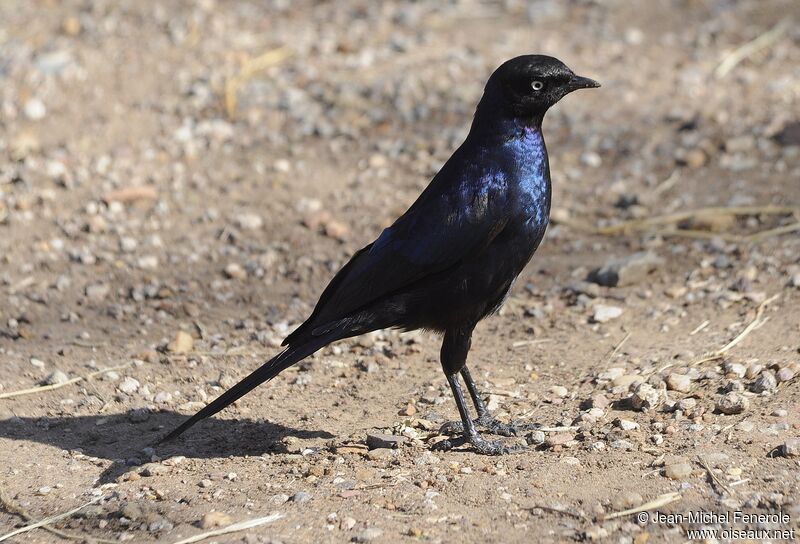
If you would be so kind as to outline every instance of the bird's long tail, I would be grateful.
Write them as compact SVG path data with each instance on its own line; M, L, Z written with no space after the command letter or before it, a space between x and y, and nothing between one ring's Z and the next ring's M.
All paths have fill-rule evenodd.
M201 420L214 415L240 398L261 384L272 379L284 370L320 349L337 338L332 335L325 335L313 339L301 345L292 346L288 347L221 395L159 441L159 444L173 440Z

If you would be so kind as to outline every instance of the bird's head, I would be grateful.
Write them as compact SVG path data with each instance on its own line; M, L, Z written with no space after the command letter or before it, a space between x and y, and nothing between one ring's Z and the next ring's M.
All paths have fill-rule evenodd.
M516 117L541 119L545 112L567 94L579 89L600 87L599 83L591 79L577 75L562 62L555 58L543 55L524 55L508 60L495 70L487 83L484 98L491 102L492 109L499 108Z

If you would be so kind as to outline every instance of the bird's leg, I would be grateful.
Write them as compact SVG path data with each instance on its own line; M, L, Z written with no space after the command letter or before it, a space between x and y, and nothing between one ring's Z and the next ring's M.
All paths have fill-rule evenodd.
M527 431L535 430L536 426L528 424L523 424L519 422L513 422L509 424L503 423L491 416L466 365L461 370L461 374L477 412L478 417L473 422L477 427L485 429L493 434L501 436L517 436ZM460 422L448 422L442 428L442 432L459 433L463 433L463 424Z
M455 400L461 419L461 438L443 440L434 445L434 449L446 451L452 448L469 442L478 453L496 455L521 451L520 447L510 447L497 442L491 442L484 439L478 434L475 424L470 416L458 378L458 373L465 369L466 356L470 346L471 329L467 331L446 331L441 352L442 365ZM477 389L467 370L465 381L478 411L483 412L484 416L488 414L485 406L477 393Z
M477 453L489 455L499 455L517 452L524 449L520 446L508 446L496 441L488 441L481 437L476 429L475 424L471 418L459 383L457 374L447 376L455 400L461 417L463 428L465 429L460 437L453 439L449 439L439 442L434 445L434 449L441 451L448 451L454 447L462 445L466 443L470 443Z

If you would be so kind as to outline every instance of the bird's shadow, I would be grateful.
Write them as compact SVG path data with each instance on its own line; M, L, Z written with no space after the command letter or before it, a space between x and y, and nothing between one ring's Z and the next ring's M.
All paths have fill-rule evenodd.
M334 436L324 431L300 430L274 423L242 419L235 420L210 418L174 441L156 446L158 439L187 419L186 415L171 411L147 412L135 410L117 414L68 417L46 417L32 418L16 417L0 420L0 437L18 441L33 441L72 451L79 451L88 456L106 459L113 462L97 479L96 485L112 482L127 471L136 470L138 464L148 462L144 448L155 448L157 456L164 458L180 455L191 458L214 458L261 455L266 453L286 451L281 439L290 435L302 439L330 439Z

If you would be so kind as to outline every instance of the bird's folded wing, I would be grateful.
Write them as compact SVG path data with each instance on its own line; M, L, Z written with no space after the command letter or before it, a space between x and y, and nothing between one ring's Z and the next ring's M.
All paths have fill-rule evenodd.
M287 338L284 344L291 343L300 336L346 317L374 302L398 292L428 276L442 272L456 265L464 259L486 247L507 223L506 189L501 175L475 177L473 183L454 184L447 190L439 192L434 182L415 204L374 242L361 250L338 272L323 293L314 311L305 323Z

